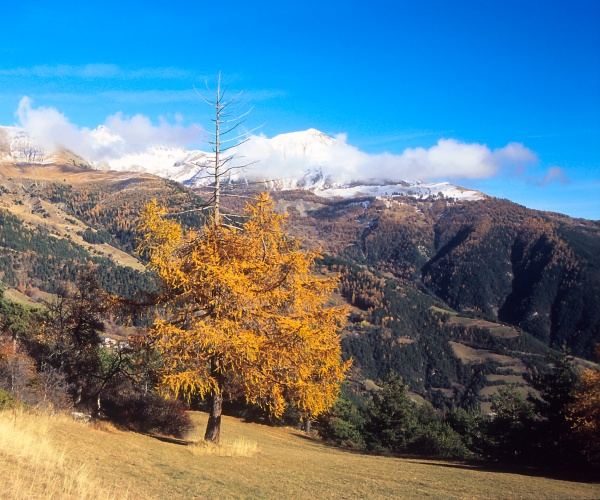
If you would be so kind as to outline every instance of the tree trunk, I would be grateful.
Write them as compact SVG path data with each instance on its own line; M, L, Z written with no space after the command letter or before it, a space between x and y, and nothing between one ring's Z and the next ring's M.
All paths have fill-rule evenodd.
M305 417L303 421L303 423L302 428L305 433L310 433L312 428L311 423L311 421L309 417Z
M75 402L75 406L77 407L81 404L83 397L83 387L79 384L77 384L76 395Z
M218 444L220 439L220 432L223 398L222 391L217 392L213 391L210 400L210 411L204 439L215 444Z

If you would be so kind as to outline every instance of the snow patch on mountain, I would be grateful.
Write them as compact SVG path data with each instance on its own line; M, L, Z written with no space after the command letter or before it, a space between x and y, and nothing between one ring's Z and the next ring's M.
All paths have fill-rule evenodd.
M467 200L481 199L483 195L477 191L467 190L445 182L439 183L411 182L394 179L365 179L365 163L371 160L370 156L347 144L345 136L332 137L313 128L303 131L280 134L270 138L263 136L251 136L249 141L232 151L236 156L227 167L240 167L247 163L254 163L249 168L231 168L224 183L261 183L269 190L309 190L322 197L343 197L372 196L377 197L408 196L417 198L440 197ZM102 125L86 131L88 155L86 159L95 169L144 172L170 179L191 187L201 187L211 185L213 154L199 150L191 150L177 146L152 145L132 151L130 145L117 133L108 126ZM19 127L0 127L0 159L31 163L46 163L55 161L60 157L45 149ZM371 175L377 171L375 164L371 171Z
M49 153L34 140L24 131L18 127L0 127L0 160L9 161L15 161L35 163L44 163L47 159Z
M430 183L424 183L417 181L413 183L404 181L399 183L380 185L358 185L342 187L334 187L327 189L315 189L315 194L324 197L334 197L349 198L362 196L377 197L385 197L406 196L419 199L434 198L445 198L459 200L474 201L483 199L484 195L478 191L466 189L446 182Z

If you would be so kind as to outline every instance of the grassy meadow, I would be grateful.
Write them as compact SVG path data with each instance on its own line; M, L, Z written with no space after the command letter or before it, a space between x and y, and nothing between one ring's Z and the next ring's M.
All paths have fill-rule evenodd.
M120 498L140 499L145 498L390 498L600 498L600 485L567 481L514 473L484 471L463 464L433 460L394 458L363 455L335 449L313 440L293 429L245 423L237 419L225 417L222 430L222 445L216 448L198 441L207 416L195 412L193 418L198 427L185 441L121 431L108 424L86 424L62 415L39 415L4 410L0 415L0 473L3 480L0 498Z

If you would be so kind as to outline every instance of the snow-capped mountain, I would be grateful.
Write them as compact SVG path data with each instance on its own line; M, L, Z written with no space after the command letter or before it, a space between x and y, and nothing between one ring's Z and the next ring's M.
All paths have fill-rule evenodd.
M409 196L418 198L435 197L469 200L476 200L485 197L480 192L461 188L446 182L429 183L417 181L411 182L390 177L390 155L369 155L348 144L344 136L332 137L313 128L303 131L280 134L270 138L263 135L251 136L249 141L231 151L235 155L226 168L234 167L228 172L226 182L238 183L261 182L269 189L278 190L304 189L323 197L388 196ZM201 150L192 150L177 146L154 145L134 147L108 126L102 125L84 132L85 145L73 156L97 169L146 172L180 182L191 187L211 185L212 154ZM55 153L62 148L57 145L43 145L17 127L0 127L0 160L33 163L50 163L60 161ZM387 178L375 178L380 163L386 165Z
M399 196L407 196L418 199L433 198L444 198L460 200L473 201L483 199L484 195L478 191L466 189L447 182L426 183L418 181L411 182L403 181L398 183L384 184L362 184L339 187L334 187L327 189L319 190L315 190L315 194L325 197L339 197L346 198L360 196L388 197Z
M41 163L47 160L49 155L46 151L38 142L33 139L24 131L17 127L0 127L0 161L16 161L34 163Z

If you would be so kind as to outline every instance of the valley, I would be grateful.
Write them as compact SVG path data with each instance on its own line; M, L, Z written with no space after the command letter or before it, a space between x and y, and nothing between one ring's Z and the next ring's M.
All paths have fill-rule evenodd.
M524 376L528 369L541 365L549 352L566 346L573 354L590 359L593 347L600 339L599 262L594 249L600 246L600 226L596 222L570 219L562 215L532 211L500 199L463 200L403 195L346 197L320 197L317 190L272 190L279 209L288 213L289 231L323 253L322 271L341 273L340 299L353 307L343 337L344 354L354 359L351 381L359 392L391 371L401 374L413 392L441 407L477 402L485 413L490 411L490 397L504 384L513 384L526 393L530 390ZM66 164L28 165L9 163L0 165L0 216L4 222L0 231L0 278L16 300L32 302L54 292L58 283L71 280L89 261L98 264L101 283L111 292L131 297L154 286L136 250L135 223L143 205L155 197L182 215L177 217L188 226L198 226L202 220L203 189L193 190L149 174L104 171ZM227 211L239 213L252 189L232 185L225 191Z
M521 2L275 2L37 2L26 0L4 3L0 50L0 500L217 498L600 499L600 148L600 2L585 0Z

